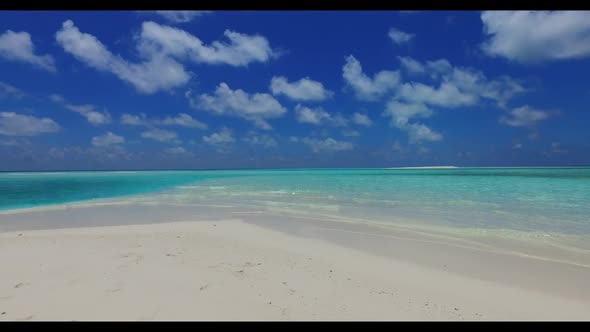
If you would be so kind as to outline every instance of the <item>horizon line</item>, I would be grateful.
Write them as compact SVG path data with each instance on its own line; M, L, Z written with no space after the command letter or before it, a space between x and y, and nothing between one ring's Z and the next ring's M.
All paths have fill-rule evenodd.
M177 168L156 168L134 169L64 169L56 170L52 169L38 170L0 170L0 173L14 173L21 172L25 173L60 172L117 172L132 171L136 172L147 171L229 171L252 170L299 170L322 169L365 169L398 170L447 170L473 168L478 168L482 169L487 168L502 168L506 169L513 168L583 168L590 167L590 165L574 165L552 166L440 166L437 165L433 166L408 166L386 167L293 167L271 168Z

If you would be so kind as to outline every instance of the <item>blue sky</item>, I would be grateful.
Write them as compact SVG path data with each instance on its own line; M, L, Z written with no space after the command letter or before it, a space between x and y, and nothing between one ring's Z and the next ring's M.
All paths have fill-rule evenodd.
M421 165L496 166L590 165L590 12L428 12L346 11L338 12L272 11L160 12L116 11L102 12L48 11L44 12L0 12L0 170L174 168L381 167Z

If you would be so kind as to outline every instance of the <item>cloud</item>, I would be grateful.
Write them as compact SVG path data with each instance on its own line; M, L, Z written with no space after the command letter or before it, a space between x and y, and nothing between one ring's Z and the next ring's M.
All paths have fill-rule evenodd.
M395 28L391 28L388 33L389 38L396 44L399 45L407 43L412 40L415 36L414 34L407 33Z
M500 56L519 63L528 64L533 64L542 62L581 58L590 56L590 11L485 11L480 15L484 27L483 31L487 38L481 45L483 52L490 56Z
M339 141L329 137L325 139L321 139L311 138L306 137L299 140L311 148L314 153L327 152L335 152L351 150L353 149L353 144L349 142Z
M347 119L339 113L330 113L326 111L321 107L317 107L313 108L297 104L295 108L295 117L297 122L315 125L325 125L337 127L347 127L350 120L355 124L368 127L372 125L372 122L367 115L359 113L354 113L349 120Z
M156 126L178 126L183 127L200 129L204 130L208 128L207 125L193 118L188 114L184 113L180 113L175 116L169 116L162 119L156 118L148 118L145 113L140 113L137 115L127 113L123 113L120 118L121 123L126 125L137 126L151 127Z
M111 122L111 118L110 114L106 111L101 112L96 110L98 107L94 105L89 104L77 105L71 104L65 101L63 97L59 95L54 94L50 96L51 100L61 105L65 108L74 112L78 113L86 118L88 122L94 125L102 125L107 124Z
M476 104L478 100L477 96L460 91L454 84L447 82L443 82L438 88L420 83L404 83L400 88L398 95L399 98L413 103L423 103L435 106L447 107L451 108L463 106L468 106Z
M137 51L141 60L136 64L110 52L95 36L80 31L70 19L62 23L62 27L56 34L56 39L65 51L87 65L97 70L111 73L134 86L138 92L149 94L159 91L165 91L186 84L192 76L179 61L184 60L190 60L197 63L218 64L226 64L236 66L244 66L252 62L265 62L276 56L265 37L257 35L251 36L232 31L226 30L224 34L230 41L230 43L215 41L209 46L204 45L198 38L183 30L151 22L144 22L140 34L137 39Z
M148 94L161 90L167 90L188 83L190 76L182 65L172 58L162 55L153 55L148 58L142 53L143 62L131 63L119 56L112 54L95 36L80 31L70 19L63 23L62 28L56 34L56 39L66 52L72 54L76 59L97 70L112 73L122 80L131 84L140 92Z
M400 75L399 71L381 71L375 74L372 79L363 73L361 65L359 61L353 56L351 55L346 58L346 63L343 67L343 77L348 86L352 88L358 98L362 100L376 100L380 97L393 90L399 85L400 79Z
M431 71L431 75L435 78L439 76L441 74L445 74L450 72L453 68L449 61L445 59L439 59L437 60L431 61L427 61L426 63L426 67Z
M233 90L225 83L220 83L216 89L213 95L202 94L197 97L192 97L190 91L186 92L186 96L189 100L191 107L208 111L217 115L224 115L242 118L253 122L258 127L262 129L272 129L266 120L283 116L287 111L272 95L264 93L249 94L240 89Z
M331 97L334 93L324 88L322 82L314 81L307 77L303 78L298 81L289 84L287 77L278 76L272 78L270 86L273 95L277 95L282 94L294 100L305 101L321 101Z
M124 125L140 126L144 126L149 127L156 124L159 124L159 120L152 120L147 118L145 114L146 113L141 113L138 115L134 115L126 113L125 113L121 115L120 119L121 123L126 124Z
M48 55L36 55L34 46L30 34L26 32L15 32L8 29L4 34L0 35L0 57L12 61L27 63L31 64L41 69L51 72L56 72L55 62L52 56Z
M162 142L178 142L177 135L175 132L161 129L157 128L153 128L153 129L148 130L141 133L141 137L156 140Z
M422 118L426 118L430 117L434 113L429 108L422 104L410 104L401 102L394 100L392 100L387 103L386 108L383 115L391 117L392 124L398 127L405 126L409 121L409 120L417 117Z
M421 74L426 72L426 68L419 62L410 57L408 57L398 56L398 58L402 67L407 71L412 74Z
M187 153L186 149L185 149L182 147L172 147L164 149L164 152L170 154L183 154Z
M433 113L430 107L457 108L477 105L483 100L494 101L500 108L505 108L507 103L514 97L527 91L518 81L508 76L501 76L493 80L487 78L481 71L472 68L453 66L447 59L440 59L433 61L421 62L410 57L398 57L402 66L409 74L418 75L427 75L434 81L433 85L413 81L403 82L395 89L393 97L387 105L383 115L391 118L391 125L407 132L411 142L415 143L421 141L437 141L442 139L442 135L433 130L424 124L410 121L415 118L429 118Z
M217 133L212 133L211 135L207 136L203 136L203 141L207 143L212 145L216 145L228 143L231 143L235 141L235 139L233 136L232 130L226 127L224 127Z
M25 145L29 145L31 144L30 141L26 140L16 139L10 139L8 140L0 140L0 146L13 146L17 147Z
M355 124L368 127L372 125L372 122L370 118L365 114L358 113L354 113L352 117L352 120Z
M65 105L66 108L82 115L86 118L88 122L94 125L100 125L107 124L111 122L111 118L109 112L101 112L95 111L96 106L87 104L85 105Z
M160 121L161 125L178 126L192 128L203 129L201 130L207 129L207 125L197 120L193 119L190 115L184 113L180 113L174 117L167 117Z
M11 112L0 112L0 134L10 136L34 136L46 133L54 133L60 131L61 127L56 122L49 118L40 118L28 115L24 115Z
M258 134L254 132L249 132L246 137L245 137L241 140L252 145L258 145L262 146L266 148L273 148L278 146L278 144L276 140L272 137L268 135L264 135Z
M499 106L504 107L508 101L517 95L528 91L519 82L507 76L502 76L495 80L489 80L482 72L472 68L454 67L445 58L434 61L428 61L424 64L409 57L404 57L402 63L413 63L405 66L418 66L439 83L438 87L414 82L402 83L397 91L397 97L408 102L430 104L428 105L452 108L476 105L483 98L495 101Z
M170 22L175 23L187 23L195 19L204 15L212 13L212 11L193 11L181 10L177 11L171 10L155 10L154 13L161 16Z
M416 143L422 141L437 141L442 140L443 136L441 134L434 131L425 125L418 123L410 123L402 128L408 132L410 143Z
M210 46L204 45L200 39L185 31L180 29L151 22L143 22L138 46L138 50L145 55L158 56L168 56L180 59L187 59L197 63L218 64L225 64L235 66L245 66L253 62L266 62L280 55L271 48L269 41L261 35L248 35L229 30L224 30L224 35L230 42L213 41Z
M510 111L508 116L503 116L500 118L500 122L507 125L515 127L533 127L539 122L547 119L551 116L553 112L536 109L532 108L527 105L521 107L515 108Z
M422 104L409 104L393 100L392 100L386 104L386 109L382 114L391 118L391 125L407 132L411 143L416 143L422 141L438 141L442 139L442 135L434 131L425 125L420 123L410 123L410 120L417 118L429 118L434 113L429 108Z
M0 81L0 98L9 97L13 97L17 99L20 99L26 96L26 93L15 87L6 83Z
M91 142L93 146L98 147L105 147L115 145L122 144L125 142L125 138L121 136L115 134L111 132L107 132L106 134L100 136L96 136L92 138Z
M332 114L329 113L320 107L312 108L303 106L299 104L295 108L295 113L297 122L310 124L317 125L329 125L338 127L347 125L347 120L343 118L341 114L338 113Z
M479 97L494 100L502 107L512 98L517 95L528 91L519 82L507 76L502 76L495 80L489 80L482 72L469 68L464 68L454 67L448 75L444 75L443 79L451 83L464 92Z

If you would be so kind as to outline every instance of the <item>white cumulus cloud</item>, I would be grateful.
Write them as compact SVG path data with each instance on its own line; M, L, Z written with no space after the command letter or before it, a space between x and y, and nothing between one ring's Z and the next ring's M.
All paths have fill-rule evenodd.
M399 71L381 71L375 74L372 79L363 72L361 64L354 56L351 55L346 58L346 63L343 67L343 77L348 86L352 88L358 98L364 100L376 100L387 93L392 91L399 85L400 79L400 75Z
M310 124L317 125L329 125L338 127L347 125L347 121L341 114L337 113L332 114L326 111L320 107L312 108L304 106L298 104L295 108L295 115L297 122Z
M41 69L51 72L56 72L55 61L51 55L36 55L34 45L32 41L31 36L28 32L15 32L11 30L7 30L6 32L0 35L0 57L8 60L22 62L31 64Z
M426 118L430 117L434 113L430 109L423 104L410 104L401 102L394 100L392 100L386 104L386 109L383 114L387 116L390 116L393 122L392 123L397 126L402 126L408 123L409 120L418 117L422 118Z
M354 113L352 117L352 120L355 124L368 127L372 125L372 120L367 116L369 115L358 113Z
M235 66L245 66L253 62L266 62L278 56L277 52L272 49L268 40L260 35L249 35L229 30L224 30L224 35L230 42L213 41L210 46L205 45L200 39L184 30L169 26L158 24L154 22L143 22L138 48L144 55L158 56L170 56L175 58L192 60L197 63L218 64L225 64Z
M481 46L483 51L489 56L500 56L516 62L528 64L550 61L581 58L590 56L590 11L485 11L480 15L484 28L484 33L487 38Z
M394 43L399 45L407 43L412 40L415 36L414 34L407 33L398 29L394 28L390 28L388 35L389 37Z
M201 130L207 129L207 125L193 118L189 115L185 113L180 113L173 117L168 116L161 120L160 122L162 125L177 126L192 128L203 129Z
M553 112L533 108L527 105L512 109L507 116L503 116L500 118L500 122L510 126L517 127L533 127L539 122L547 119L551 116Z
M60 131L61 127L53 120L49 118L40 118L29 115L25 115L12 112L0 112L0 134L10 136L34 136L46 133L54 133Z
M262 146L266 148L273 148L278 146L278 144L276 140L272 137L268 135L260 134L258 134L254 132L250 132L241 140L249 144L254 145L258 145Z
M402 67L407 71L412 74L421 74L426 72L426 68L418 61L410 57L408 57L398 56L398 58Z
M216 145L228 143L231 143L235 141L232 130L226 127L224 127L217 133L212 133L211 135L207 136L203 136L203 140L204 142L212 145Z
M124 125L140 126L144 126L148 127L152 125L152 120L148 120L146 115L144 114L146 113L140 113L139 115L135 115L127 113L125 113L121 115L120 119L121 123L126 124Z
M434 113L429 107L448 108L457 108L475 106L487 100L494 102L501 108L505 108L507 103L516 96L528 91L520 82L508 76L501 76L491 80L482 72L473 68L454 66L446 59L422 62L407 56L398 58L402 67L410 75L421 75L430 79L427 83L411 81L405 81L395 87L390 101L387 105L383 115L391 117L391 125L407 132L411 142L428 141L437 141L442 139L442 135L433 130L424 124L412 120L416 118L428 118Z
M439 133L434 131L430 128L423 124L419 123L411 123L402 128L408 132L410 143L414 143L422 141L439 141L444 137Z
M455 84L444 82L438 87L434 87L421 83L417 83L404 83L400 88L398 95L401 99L414 103L424 103L436 106L447 107L451 108L456 107L474 105L478 101L477 96L460 91Z
M174 131L165 130L157 128L153 128L153 129L148 130L141 133L141 137L156 140L162 142L178 142L177 135Z
M111 122L111 118L109 112L100 112L95 110L97 106L86 104L84 105L67 105L64 107L80 114L86 118L88 122L94 125L98 125L107 124Z
M433 106L452 108L476 105L483 98L495 101L502 108L513 97L527 91L519 82L507 76L501 76L494 80L488 79L481 71L471 68L452 66L448 60L444 59L433 61L428 61L424 64L407 56L402 62L402 66L419 66L423 71L431 76L438 84L433 86L422 83L408 82L401 84L396 93L398 98L412 103L424 103Z
M206 94L202 94L196 97L192 96L190 91L186 92L186 96L189 100L191 107L208 111L217 115L224 115L242 118L253 122L258 127L262 129L270 129L272 128L266 120L283 116L287 111L272 95L265 93L258 93L250 94L240 89L233 90L225 83L220 83L212 95Z
M411 143L415 143L421 141L437 141L442 139L442 135L434 131L425 125L420 123L410 122L410 120L417 118L429 118L434 113L428 107L423 104L409 103L411 104L400 102L392 99L387 105L383 115L391 118L391 125L407 132Z
M118 55L113 54L108 48L93 35L81 32L70 19L62 23L62 27L56 34L56 39L65 51L87 65L97 70L112 73L120 79L131 84L140 92L148 94L163 90L168 90L185 84L190 80L191 75L180 62L186 60L199 63L216 64L226 64L236 66L244 66L252 62L265 62L276 56L265 37L257 35L251 36L228 30L223 34L229 39L229 43L214 41L210 46L204 45L200 39L183 30L149 21L142 24L142 29L138 38L137 49L140 58L140 62L131 62Z
M279 76L277 77L273 77L271 81L270 88L271 92L275 95L283 94L293 100L306 101L321 101L331 97L334 93L326 89L321 82L315 81L307 77L301 79L297 81L290 83L286 77Z
M61 104L65 108L74 112L78 113L86 118L88 122L94 125L102 125L107 124L111 122L111 118L110 114L106 111L97 111L97 106L91 104L87 104L77 105L66 102L62 96L53 94L55 95L50 95L50 99L55 102Z
M27 95L23 91L9 84L0 81L0 98L8 97L12 97L18 99L25 97Z
M70 19L63 23L62 28L56 34L56 40L66 52L71 54L78 60L97 70L112 73L122 80L131 84L140 92L149 94L161 90L167 90L188 83L190 75L180 63L170 57L162 55L158 56L144 57L140 63L129 62L120 56L112 53L94 36L80 31Z
M104 147L121 144L125 142L125 138L121 136L115 134L111 132L107 132L106 134L100 136L96 136L92 138L91 142L93 146L98 147Z
M207 129L207 125L195 119L188 114L184 113L180 113L175 116L168 116L162 119L158 118L148 118L145 113L140 113L137 115L127 113L123 113L120 118L121 123L126 125L137 126L151 127L156 126L175 126L191 128L202 129L202 130Z

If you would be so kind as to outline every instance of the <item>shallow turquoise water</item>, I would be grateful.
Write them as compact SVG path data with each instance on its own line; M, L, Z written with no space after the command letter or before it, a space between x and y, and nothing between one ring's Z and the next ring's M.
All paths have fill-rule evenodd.
M208 179L212 175L205 175L198 172L176 171L115 171L113 172L6 172L0 173L0 210L19 208L25 208L87 200L148 193L169 189L178 185Z
M119 196L153 193L160 199L182 204L204 204L220 202L294 211L334 215L387 222L394 222L404 219L451 226L490 229L501 229L590 235L590 168L475 168L414 170L404 169L317 169L282 170L100 172L8 173L0 173L0 210L29 207Z

